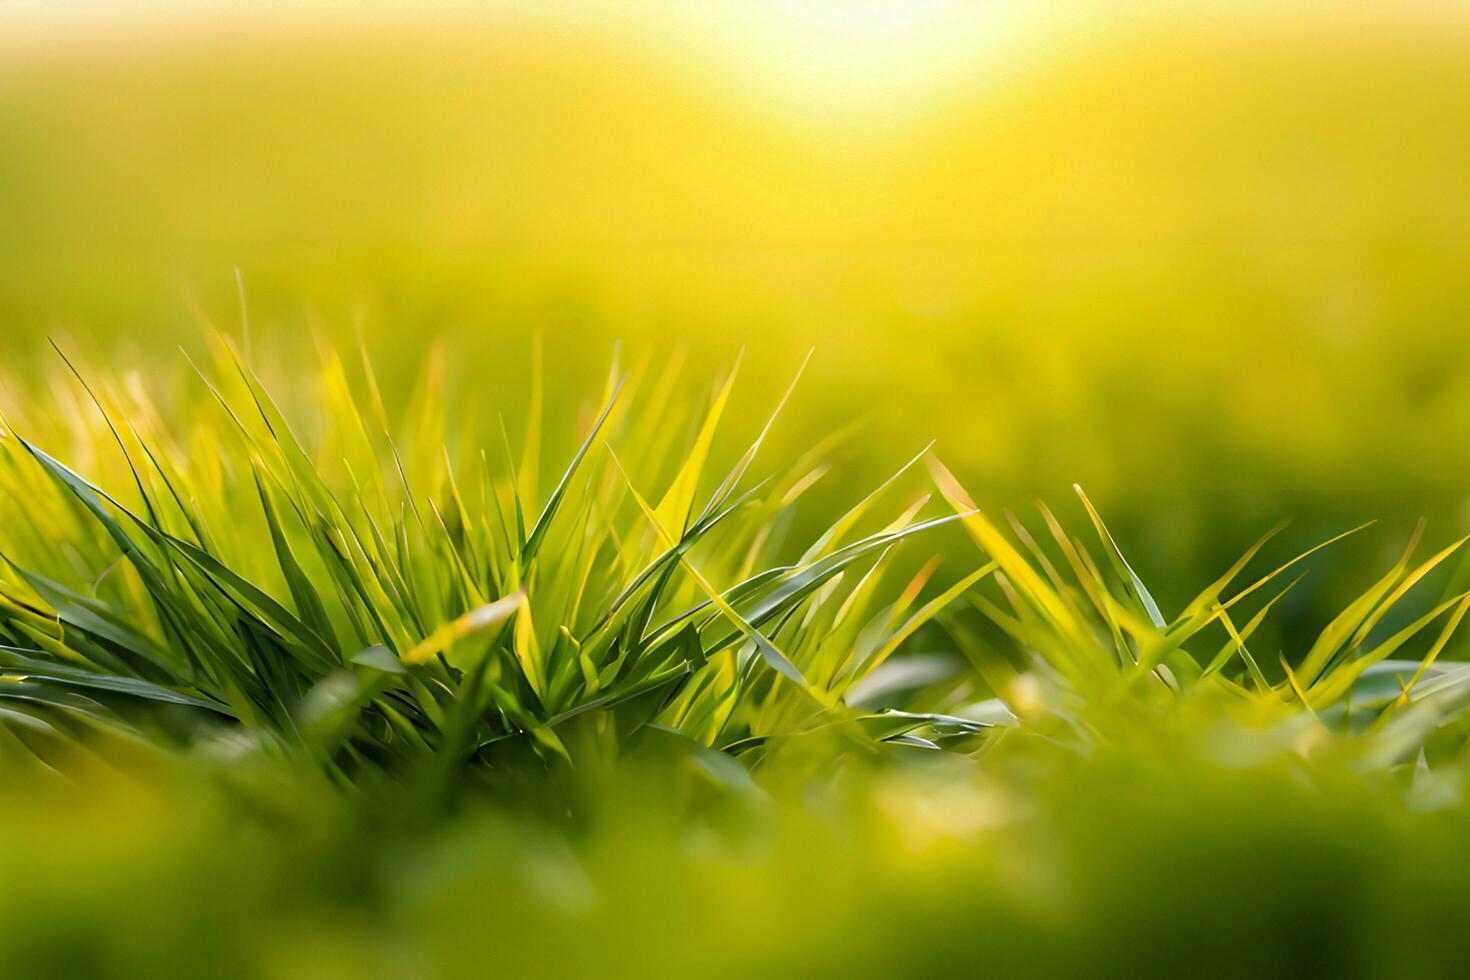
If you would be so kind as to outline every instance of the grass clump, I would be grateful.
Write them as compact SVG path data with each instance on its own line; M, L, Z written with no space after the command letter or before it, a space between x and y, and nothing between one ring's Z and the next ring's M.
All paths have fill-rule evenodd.
M32 526L32 547L7 559L0 612L5 697L44 724L231 732L285 754L310 756L346 784L384 774L440 779L525 755L551 767L652 725L716 749L749 749L820 726L879 741L931 728L972 733L980 726L958 719L847 709L843 699L977 575L920 605L926 571L896 594L882 583L897 545L956 518L922 517L924 497L873 521L891 482L857 501L788 562L776 559L793 506L826 469L818 456L756 481L751 473L781 404L729 467L714 473L716 434L735 382L734 370L703 405L673 399L673 373L622 376L615 368L563 470L540 477L542 408L533 404L524 448L517 461L501 425L499 446L445 450L445 406L430 395L416 402L403 425L391 425L369 366L363 371L364 412L336 352L326 351L315 404L318 445L309 450L232 343L221 338L188 412L199 418L188 449L137 391L132 403L83 379L94 436L112 440L127 469L127 492L103 490L17 428L5 439L4 478L15 493L49 509L54 526ZM405 449L389 432L408 432Z

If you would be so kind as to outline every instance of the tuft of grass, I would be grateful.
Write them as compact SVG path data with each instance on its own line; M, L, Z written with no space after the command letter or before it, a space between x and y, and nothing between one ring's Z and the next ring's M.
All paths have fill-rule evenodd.
M1470 607L1463 562L1435 599L1425 601L1423 584L1464 549L1464 536L1416 562L1422 524L1397 561L1323 627L1309 649L1260 658L1251 643L1275 606L1302 580L1294 572L1306 559L1368 526L1348 529L1262 572L1247 572L1282 525L1269 532L1171 617L1166 617L1082 488L1075 488L1103 556L1100 563L1084 540L1069 533L1046 504L1038 505L1049 549L1012 515L1010 537L978 509L956 478L936 460L930 464L939 489L959 514L973 539L998 567L992 595L975 594L969 603L1009 641L1003 655L955 610L945 615L951 634L1019 724L1086 747L1109 737L1118 726L1154 725L1160 716L1217 713L1246 724L1302 733L1306 747L1329 741L1362 767L1387 768L1424 763L1427 748L1439 762L1457 767L1466 746L1463 723L1470 700L1470 665L1441 661Z
M104 489L19 426L6 433L0 475L15 500L34 500L0 575L0 698L13 705L14 740L45 755L35 735L98 726L198 740L227 730L273 752L313 759L345 784L379 775L438 779L522 757L553 767L653 728L675 732L701 746L738 752L819 729L840 731L863 743L981 730L980 724L931 714L863 711L846 707L845 695L883 667L904 641L989 570L982 567L927 603L919 603L926 572L897 591L885 583L897 547L959 517L923 516L927 495L893 506L894 485L923 454L857 501L790 562L776 559L791 512L828 465L818 455L762 473L760 450L790 391L729 466L716 469L713 451L738 372L732 369L706 402L675 399L673 371L612 372L567 459L543 459L540 361L519 462L502 425L500 445L450 448L436 365L403 418L391 421L365 358L355 383L338 351L325 349L309 411L316 437L308 444L229 338L215 337L211 361L181 413L195 421L191 433L166 425L141 388L124 394L77 372L91 442L71 450L92 461L109 452L124 462L125 486Z

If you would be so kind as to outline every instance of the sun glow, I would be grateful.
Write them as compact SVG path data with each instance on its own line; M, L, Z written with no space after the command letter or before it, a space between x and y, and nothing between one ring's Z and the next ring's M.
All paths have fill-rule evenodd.
M610 4L576 0L493 0L475 3L439 0L407 5L393 0L307 0L289 5L259 4L241 0L142 0L17 0L0 8L0 37L11 41L166 36L224 30L324 28L329 31L480 30L502 35L524 33L531 44L543 32L617 39L704 70L712 80L756 98L762 110L795 111L809 121L871 121L875 116L910 110L944 87L992 78L1015 64L1017 56L1035 48L1033 40L1079 20L1080 4L1034 6L981 0L639 0Z
M863 118L907 108L944 86L992 77L1027 47L1026 42L1045 27L1048 19L1021 6L972 0L755 0L745 3L707 3L691 5L684 19L648 16L681 47L691 43L745 86L760 88L770 102L823 118ZM641 7L641 13L656 13L657 4Z

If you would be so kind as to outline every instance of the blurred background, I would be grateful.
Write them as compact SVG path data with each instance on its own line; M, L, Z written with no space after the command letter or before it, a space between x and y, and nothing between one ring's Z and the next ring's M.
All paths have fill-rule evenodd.
M253 330L286 351L315 329L347 338L360 328L388 378L408 378L436 339L453 351L463 396L516 404L533 332L545 338L552 404L594 391L619 340L627 357L660 357L682 342L705 380L747 348L747 405L762 413L811 346L818 354L779 436L788 455L856 418L865 422L841 471L854 482L877 477L929 440L983 502L1018 506L1037 496L1064 503L1074 480L1087 487L1162 600L1181 601L1280 517L1298 517L1295 544L1377 516L1387 530L1350 547L1391 553L1422 514L1439 540L1469 526L1470 324L1470 12L1457 3L994 3L983 0L654 0L614 3L112 3L102 0L15 0L0 6L0 331L8 371L50 357L43 340L60 334L129 366L171 370L206 318L237 329L236 268L245 282Z

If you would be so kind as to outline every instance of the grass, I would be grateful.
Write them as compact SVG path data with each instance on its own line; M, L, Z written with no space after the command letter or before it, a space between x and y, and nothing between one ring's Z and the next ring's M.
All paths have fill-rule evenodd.
M129 473L128 503L87 480L18 430L7 439L6 476L14 501L50 494L61 527L32 527L33 556L7 559L0 655L15 681L6 694L65 716L140 731L171 725L198 732L223 725L290 755L310 756L345 784L383 773L452 781L450 774L527 752L544 763L574 764L582 741L620 740L650 724L681 734L699 745L730 750L830 725L884 740L934 726L978 730L963 720L847 710L843 695L882 668L900 645L986 570L919 605L927 569L900 591L882 582L897 545L957 518L920 515L923 497L875 521L869 515L917 456L782 564L775 555L793 506L825 470L815 456L757 481L750 476L775 412L726 472L705 472L735 378L733 370L705 405L671 402L672 373L612 374L565 469L540 478L542 409L535 405L518 460L503 432L497 449L447 453L440 432L444 406L426 398L399 430L410 434L401 452L376 394L360 412L336 352L323 355L320 447L307 450L231 343L219 340L216 373L198 384L214 429L195 433L195 446L211 446L207 473L165 433L144 433L116 397L84 383L96 436L112 440ZM645 390L646 408L631 407L635 390ZM58 539L76 549L61 554L47 544ZM378 390L369 367L362 386Z
M444 364L433 359L402 411L389 412L370 363L323 344L318 367L267 386L232 339L212 335L208 358L176 379L67 368L66 394L43 399L33 381L12 381L0 457L5 506L0 584L0 757L7 769L3 963L13 973L130 975L159 969L269 976L509 973L926 974L980 962L1020 975L1205 972L1214 975L1433 973L1456 965L1457 869L1470 868L1462 800L1470 675L1454 644L1470 600L1462 538L1419 557L1419 534L1303 647L1272 650L1271 616L1343 537L1378 532L1347 527L1293 555L1271 531L1176 611L1164 611L1084 493L1074 521L1041 506L1034 521L981 509L929 446L816 522L795 520L847 431L791 462L766 458L790 388L747 419L733 408L739 364L692 396L678 360L612 367L602 388L579 402L574 438L552 433L548 403L567 396L533 356L521 436L473 398L448 398Z
M1052 8L983 39L985 70L920 93L898 42L873 49L896 82L877 104L814 67L853 49L817 4L806 70L769 72L792 48L708 18L649 17L648 32L611 29L561 3L558 12L407 25L370 16L273 29L208 15L157 31L127 15L77 30L0 35L0 976L452 977L457 976L1461 976L1467 913L1467 595L1465 419L1466 36L1439 14L1181 16ZM250 309L226 335L206 325L242 293Z

